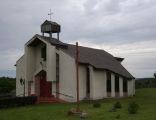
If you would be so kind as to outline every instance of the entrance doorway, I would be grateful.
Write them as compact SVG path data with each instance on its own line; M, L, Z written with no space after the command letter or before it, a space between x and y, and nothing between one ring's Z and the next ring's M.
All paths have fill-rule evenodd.
M47 81L46 78L46 72L45 71L41 71L39 74L40 78L39 76L40 80L39 79L40 87L40 97L51 97L52 95L52 82Z

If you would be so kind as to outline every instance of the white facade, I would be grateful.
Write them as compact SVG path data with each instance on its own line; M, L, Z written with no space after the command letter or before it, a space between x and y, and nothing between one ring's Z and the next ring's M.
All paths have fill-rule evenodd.
M75 59L66 53L61 49L57 49L56 46L42 40L41 39L39 44L35 45L31 45L31 43L35 40L34 36L25 46L25 52L23 56L17 61L16 66L17 77L16 82L16 95L18 96L22 96L24 92L23 85L20 84L20 78L25 79L25 95L29 95L29 91L30 89L30 94L36 94L36 86L37 86L36 82L36 78L37 74L41 72L43 69L46 73L46 81L50 82L52 87L51 92L52 95L56 96L56 53L59 54L59 99L70 102L75 102L76 100L76 68ZM93 100L106 98L108 97L107 92L107 81L106 70L99 70L95 69L92 65L86 65L80 64L79 67L79 96L81 101L87 97L87 92L86 88L87 84L87 67L89 68L90 94L90 99L94 99ZM127 92L128 96L131 96L135 94L135 80L128 80L127 85ZM111 72L111 97L115 97L115 74ZM123 77L119 75L119 97L124 97L123 86ZM44 61L41 57L41 48L46 45L46 61Z
M60 98L66 101L71 101L69 102L75 101L76 95L76 82L75 84L76 80L76 74L75 59L74 59L67 54L60 50L59 52L60 58L60 88L59 86L60 90L60 93L63 93L59 95L61 96L60 97Z
M104 71L93 70L92 73L94 76L91 83L92 85L91 84L92 88L92 95L91 99L95 100L96 99L102 99L106 97L107 96L106 89L106 72Z
M24 55L16 62L18 63L18 67L16 69L16 96L23 96L24 90L24 85L21 85L20 80L21 79L25 78L25 68L24 70L25 66L25 56ZM28 87L25 87L25 90L26 92ZM27 86L27 84L25 85Z

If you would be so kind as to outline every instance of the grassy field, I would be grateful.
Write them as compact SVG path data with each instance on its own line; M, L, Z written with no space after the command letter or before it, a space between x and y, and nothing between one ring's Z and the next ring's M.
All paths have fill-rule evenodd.
M136 90L136 96L132 98L121 99L111 100L106 100L100 101L102 105L101 108L93 108L92 103L88 103L84 102L81 103L80 106L82 110L87 112L88 113L88 117L87 120L115 120L117 119L116 116L118 115L122 116L119 119L122 120L156 120L156 88L149 88L147 89L140 89ZM79 120L80 118L81 117L75 116L68 116L67 113L68 110L75 107L75 105L73 104L41 104L43 105L38 105L23 107L16 108L2 109L0 111L0 120ZM130 101L134 101L139 104L140 108L137 114L132 115L128 114L127 108ZM115 112L109 112L109 111L112 106L116 101L120 101L123 107Z

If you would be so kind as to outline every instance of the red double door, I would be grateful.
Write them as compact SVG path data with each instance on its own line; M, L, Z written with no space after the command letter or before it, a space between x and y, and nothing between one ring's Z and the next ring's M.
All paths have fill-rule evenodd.
M43 75L40 79L40 97L51 97L52 95L52 82L50 82L46 81L46 75Z

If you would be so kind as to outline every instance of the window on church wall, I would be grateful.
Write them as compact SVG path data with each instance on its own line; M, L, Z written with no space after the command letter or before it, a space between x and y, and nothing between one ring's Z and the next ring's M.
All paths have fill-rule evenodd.
M107 82L107 92L111 92L111 72L106 72Z
M45 62L46 60L46 46L45 46L41 48L41 59L42 57Z
M59 54L56 53L56 82L59 82Z
M119 92L119 75L115 75L115 92Z
M124 77L123 82L123 91L126 92L127 92L127 81Z
M86 92L88 96L90 93L90 71L88 66L86 69L87 73L86 78Z

